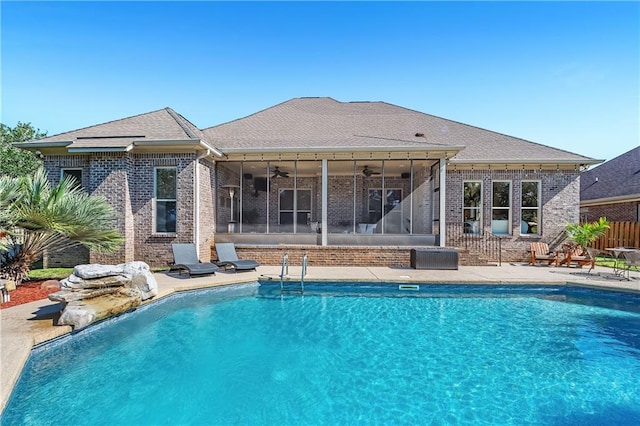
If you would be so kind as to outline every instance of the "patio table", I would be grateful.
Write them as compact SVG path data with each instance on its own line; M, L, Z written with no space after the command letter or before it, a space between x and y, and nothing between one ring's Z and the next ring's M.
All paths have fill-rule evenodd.
M632 252L637 250L635 249L623 247L614 247L612 248L605 248L605 250L611 252L613 255L615 260L613 268L613 273L622 277L624 277L625 271L627 271L627 279L629 279L628 268L626 268L626 263L624 258L622 255L626 252Z

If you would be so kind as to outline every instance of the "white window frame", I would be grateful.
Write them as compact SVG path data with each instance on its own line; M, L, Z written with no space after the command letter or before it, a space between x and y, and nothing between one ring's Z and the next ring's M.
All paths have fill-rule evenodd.
M512 218L512 180L493 180L491 187L491 233L499 235L510 235L512 231L510 226ZM494 204L494 183L504 183L508 184L508 207L496 207ZM506 231L496 232L493 225L499 226L494 222L493 213L497 210L507 210L507 222Z
M521 225L523 221L523 211L528 210L533 210L537 211L537 233L522 233L522 224L520 227L520 235L538 236L541 235L541 224L542 220L541 215L542 208L541 204L542 186L541 180L531 179L521 180L520 203L520 213ZM537 207L526 207L522 206L522 189L525 183L537 183L537 200L538 204Z
M482 235L483 211L483 207L484 203L483 198L483 180L464 180L462 190L462 217L463 233L471 235ZM465 199L464 188L467 183L478 183L480 186L480 199L478 207L467 207L465 204ZM477 210L477 221L472 221L478 223L465 222L465 210ZM471 229L471 232L465 232L465 224L468 225L467 229Z
M82 168L72 167L64 167L60 169L60 181L64 180L66 170L67 171L79 171L80 173L80 179L78 182L78 184L80 188L84 188L83 179L83 172L82 174L83 169Z
M154 166L153 177L154 182L153 187L153 192L152 225L154 234L172 234L172 235L177 233L177 196L178 172L176 166L159 166L155 167ZM157 217L158 211L157 202L170 202L172 201L176 203L176 231L171 232L167 231L158 231L157 226ZM158 170L175 170L175 182L176 186L175 191L175 198L171 199L167 198L160 199L157 194L157 190Z

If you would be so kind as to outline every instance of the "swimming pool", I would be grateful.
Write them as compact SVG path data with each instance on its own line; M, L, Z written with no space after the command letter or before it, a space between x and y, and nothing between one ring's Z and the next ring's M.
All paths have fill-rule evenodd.
M369 424L639 424L640 420L640 296L563 287L422 285L404 290L390 284L349 286L306 282L304 295L280 296L278 284L253 284L179 294L34 350L1 418L2 425L27 424Z

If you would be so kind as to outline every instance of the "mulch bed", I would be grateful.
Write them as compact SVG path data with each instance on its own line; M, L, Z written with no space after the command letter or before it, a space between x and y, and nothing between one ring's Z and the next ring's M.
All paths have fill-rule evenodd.
M16 288L16 290L10 292L10 302L0 304L0 309L8 308L14 306L39 300L46 299L50 293L53 293L59 290L58 288L41 288L42 284L45 280L41 280L37 281L30 281L24 282Z

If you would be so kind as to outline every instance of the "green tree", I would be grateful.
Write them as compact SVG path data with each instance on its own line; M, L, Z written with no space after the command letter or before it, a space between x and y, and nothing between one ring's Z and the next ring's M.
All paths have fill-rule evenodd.
M0 176L10 176L14 177L28 175L32 174L40 167L41 163L39 156L32 152L17 148L12 144L42 138L48 134L34 127L29 123L18 122L16 126L12 128L4 124L0 124Z
M0 204L3 212L0 218L0 231L5 234L4 251L0 248L0 278L7 278L19 283L25 278L33 263L43 256L45 250L52 254L80 244L99 252L109 252L117 250L123 242L123 238L112 225L114 217L113 209L104 198L89 195L76 186L73 178L65 178L55 187L51 186L43 169L39 167L33 176L23 176L18 178L4 177L0 178Z

